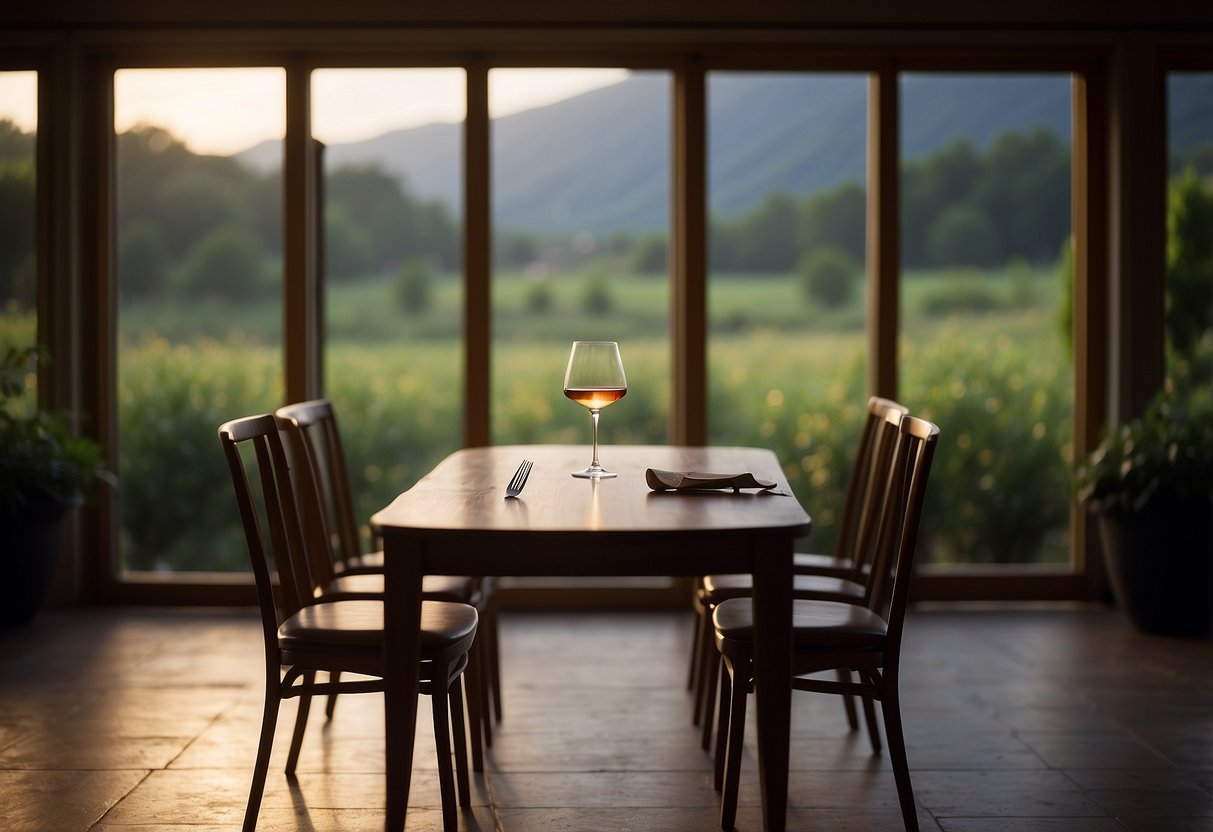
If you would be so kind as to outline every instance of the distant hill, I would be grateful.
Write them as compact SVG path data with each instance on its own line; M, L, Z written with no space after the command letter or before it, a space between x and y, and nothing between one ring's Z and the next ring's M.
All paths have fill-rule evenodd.
M640 232L667 227L669 214L670 82L665 74L637 72L623 82L546 106L495 120L492 127L494 224L500 229L555 232L628 230ZM709 79L709 197L713 215L727 217L745 213L775 188L802 195L866 177L866 77L859 75L778 75L763 73L717 73ZM953 142L960 135L981 149L1002 132L1046 129L1069 140L1071 83L1064 75L905 75L901 99L903 157L914 160ZM378 163L404 178L411 193L459 206L462 125L435 124L326 148L327 165ZM1170 98L1172 150L1187 151L1213 140L1213 76L1205 74ZM280 164L280 147L273 143L251 148L238 156L261 169Z

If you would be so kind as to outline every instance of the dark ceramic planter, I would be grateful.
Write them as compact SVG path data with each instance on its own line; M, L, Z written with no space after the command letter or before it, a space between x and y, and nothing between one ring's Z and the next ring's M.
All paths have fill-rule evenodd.
M1101 536L1111 584L1119 604L1133 623L1144 632L1163 635L1205 637L1213 635L1213 505L1207 497L1182 502L1157 495L1139 512L1106 512L1099 515Z
M0 582L0 626L14 626L28 623L43 605L55 574L62 537L64 519L68 511L83 503L79 497L66 502L39 495L30 499L25 508L14 517L1 518L3 546L0 550L0 568L3 578Z

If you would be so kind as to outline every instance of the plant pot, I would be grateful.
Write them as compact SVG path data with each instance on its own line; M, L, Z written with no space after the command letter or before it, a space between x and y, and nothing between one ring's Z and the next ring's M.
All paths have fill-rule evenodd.
M1099 515L1101 537L1111 585L1118 602L1135 626L1145 632L1164 635L1206 637L1213 635L1213 504L1207 496L1180 501L1157 494L1144 508L1136 512L1104 512Z
M24 624L31 620L44 603L54 577L61 545L64 520L68 511L82 504L82 499L78 496L68 501L62 501L40 494L31 496L25 507L17 516L2 519L4 547L0 552L0 626L12 626Z

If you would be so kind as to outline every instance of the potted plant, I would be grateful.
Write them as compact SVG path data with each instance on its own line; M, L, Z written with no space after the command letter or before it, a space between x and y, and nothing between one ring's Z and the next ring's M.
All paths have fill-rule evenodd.
M1099 516L1100 532L1114 595L1133 623L1146 632L1174 635L1205 636L1213 635L1213 393L1206 384L1177 387L1172 382L1152 400L1142 416L1111 430L1077 470L1077 498Z
M33 617L44 601L55 571L66 512L82 504L99 477L106 477L98 444L72 433L67 416L20 406L19 397L25 387L25 378L47 359L44 349L7 347L0 356L0 540L4 541L0 551L0 625L23 624Z

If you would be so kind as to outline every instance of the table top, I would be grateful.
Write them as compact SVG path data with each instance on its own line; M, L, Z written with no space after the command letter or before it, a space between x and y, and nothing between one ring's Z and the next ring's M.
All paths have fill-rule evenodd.
M450 455L416 485L372 517L372 524L385 538L400 533L486 532L496 534L574 534L599 533L610 536L683 534L690 530L715 534L771 532L797 537L807 534L812 521L795 498L773 452L759 448L659 446L654 445L600 446L599 457L605 467L619 476L595 482L570 476L589 462L591 448L581 445L517 445L467 448ZM759 479L775 481L782 495L753 490L698 492L654 492L645 483L645 470L650 467L665 470L722 473L751 472ZM505 499L504 487L524 457L535 463L525 488L518 499Z

